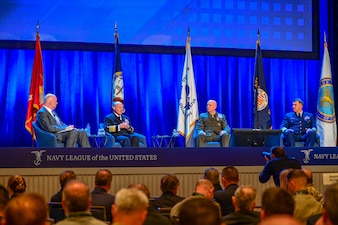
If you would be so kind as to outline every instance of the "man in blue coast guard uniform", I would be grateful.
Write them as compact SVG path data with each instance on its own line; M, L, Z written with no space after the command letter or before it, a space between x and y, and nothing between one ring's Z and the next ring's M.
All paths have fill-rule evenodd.
M289 146L294 147L296 141L301 141L305 142L305 146L309 147L313 146L316 140L316 123L313 114L303 111L303 101L299 98L293 99L293 112L287 113L284 118L281 125L281 129L285 138L285 146Z
M209 100L207 103L207 112L200 114L198 122L196 126L197 138L197 146L200 147L204 146L204 142L217 141L221 143L222 147L228 147L229 143L230 128L227 122L225 115L217 112L216 110L217 106L217 102L214 100Z

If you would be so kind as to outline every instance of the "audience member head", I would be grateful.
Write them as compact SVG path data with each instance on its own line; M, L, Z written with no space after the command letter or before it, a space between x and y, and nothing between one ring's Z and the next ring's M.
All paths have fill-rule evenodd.
M214 185L218 184L220 183L219 178L219 172L216 168L212 168L213 167L209 168L206 168L204 172L204 179L210 180Z
M206 199L212 200L214 197L214 187L210 180L204 179L199 179L196 184L195 188L195 192L200 193L198 194L203 194Z
M115 198L115 202L112 207L112 214L114 219L114 223L120 223L126 225L142 225L146 218L148 205L149 205L149 200L145 194L141 191L134 188L127 189L123 188L116 193Z
M285 152L283 148L280 146L274 146L270 148L270 151L271 159L275 158L279 158L280 157L285 156Z
M235 211L253 211L255 207L256 203L256 189L251 186L247 185L240 185L236 190L234 194L234 196L232 196L232 201L235 208Z
M71 213L82 212L89 212L92 200L89 188L86 184L81 181L77 180L73 180L69 182L65 185L65 186L62 193L62 206L65 211L65 214L68 215Z
M10 197L13 197L22 194L26 191L26 183L24 177L20 175L13 175L9 178L8 183L8 190Z
M49 93L45 95L44 100L44 105L46 106L52 110L54 110L57 106L58 103L56 95L52 94L53 93Z
M273 187L266 189L263 193L262 198L261 219L264 219L272 215L279 214L286 214L292 216L293 216L293 212L295 207L295 202L292 196L285 190L279 187Z
M139 190L144 193L147 197L149 200L150 198L150 192L147 186L143 184L139 183L134 183L136 184L132 184L128 186L128 189L133 188Z
M207 113L208 111L211 115L215 114L217 106L217 102L216 101L211 99L212 100L208 100L207 105Z
M324 193L324 203L322 215L323 223L326 225L338 225L338 215L337 211L338 207L338 183L337 183L327 187Z
M123 103L119 101L116 101L114 102L112 107L115 113L119 115L122 115L124 112L124 107Z
M211 200L204 198L195 198L188 200L181 205L179 216L179 224L182 225L219 225L222 223L220 217L219 210L215 204L213 204Z
M303 103L302 99L298 98L295 98L293 101L293 106L292 104L293 110L293 111L297 113L301 113L303 108L304 102Z
M112 174L109 170L105 169L101 169L97 171L95 178L95 186L103 188L107 193L110 190L112 181Z
M179 180L175 174L165 174L161 179L161 181L160 188L163 193L167 192L171 192L175 194L176 195L178 191L179 184Z
M67 183L72 180L75 180L76 178L76 173L75 175L74 171L70 170L66 170L62 172L59 175L59 179L61 188L64 188L66 184Z
M273 215L265 219L261 220L261 222L257 225L303 225L303 224L292 216L283 214L277 215L278 214L274 215Z
M280 183L280 187L283 189L288 191L289 193L289 191L287 187L287 174L293 169L285 169L281 171L279 175Z
M233 166L228 166L224 168L223 167L222 174L222 183L224 188L232 184L238 184L239 180L239 174L237 169Z
M7 189L2 185L0 185L0 224L2 224L1 221L2 218L4 218L4 211L5 207L7 204L9 200L9 193Z
M287 175L287 186L290 193L294 194L298 191L302 190L306 190L307 182L307 177L303 170L299 169L292 169Z
M28 193L19 196L9 201L5 209L5 224L8 225L45 225L47 221L48 216L46 200L42 195L34 193Z
M313 184L313 178L312 171L308 169L304 168L305 169L302 169L306 175L307 177L307 184L310 185L308 184Z

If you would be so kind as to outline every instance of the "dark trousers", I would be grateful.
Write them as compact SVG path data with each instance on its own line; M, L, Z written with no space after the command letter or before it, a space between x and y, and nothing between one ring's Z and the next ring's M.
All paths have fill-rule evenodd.
M139 138L137 136L129 135L127 136L121 135L117 136L115 136L116 142L119 142L120 143L122 147L139 147Z
M310 132L303 134L296 134L293 132L287 132L285 135L285 145L288 146L294 147L296 141L300 141L305 142L305 146L308 147L313 147L315 142L316 142L316 132Z

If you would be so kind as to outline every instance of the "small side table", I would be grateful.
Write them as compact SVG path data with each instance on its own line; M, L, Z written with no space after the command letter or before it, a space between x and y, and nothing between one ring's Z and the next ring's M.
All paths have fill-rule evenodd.
M168 135L155 135L157 136L152 136L152 139L153 147L158 148L163 148L161 147L168 148L173 148L175 144L176 138L176 136Z
M88 136L89 139L92 147L98 148L103 147L106 145L107 141L107 136L103 135L92 135Z

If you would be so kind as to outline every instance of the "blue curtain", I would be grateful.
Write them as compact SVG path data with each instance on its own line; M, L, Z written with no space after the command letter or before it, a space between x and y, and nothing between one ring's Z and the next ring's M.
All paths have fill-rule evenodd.
M96 132L98 125L111 110L112 65L114 56L112 52L49 50L43 50L45 93L56 93L59 103L56 109L62 120L79 128L83 128L87 123L91 124L92 132ZM131 118L131 122L137 132L142 133L147 137L148 145L151 146L151 136L155 135L170 134L177 124L178 108L184 59L184 47L181 55L162 54L121 53L121 57L125 92L125 102L126 114ZM200 113L206 111L206 103L208 99L215 99L218 103L218 110L226 115L230 126L234 128L253 128L253 92L254 58L242 57L212 56L194 55L194 48L192 47L193 61L199 109ZM34 50L0 49L0 108L2 115L0 122L0 139L1 147L31 146L31 137L24 127L29 89L34 55ZM291 111L292 100L298 96L305 101L305 110L315 114L321 64L320 60L264 59L264 50L262 46L266 79L269 96L273 128L278 129L285 113Z

